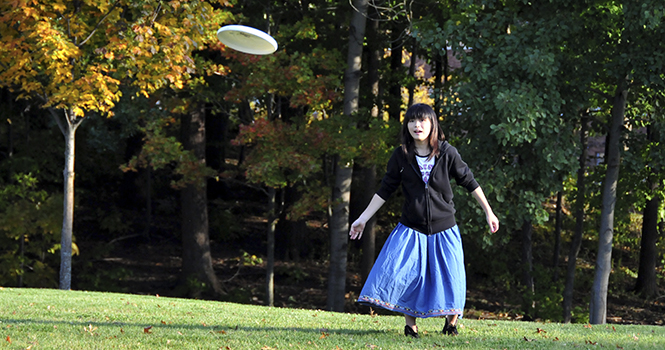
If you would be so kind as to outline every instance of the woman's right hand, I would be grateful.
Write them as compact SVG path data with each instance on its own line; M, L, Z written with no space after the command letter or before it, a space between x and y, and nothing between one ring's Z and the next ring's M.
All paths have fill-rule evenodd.
M363 231L366 224L366 222L362 220L360 218L355 221L354 221L352 225L349 233L350 237L350 239L360 239L362 236Z

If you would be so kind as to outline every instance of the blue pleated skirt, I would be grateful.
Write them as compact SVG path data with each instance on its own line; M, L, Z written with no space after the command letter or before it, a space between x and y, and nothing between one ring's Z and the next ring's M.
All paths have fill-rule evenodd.
M359 303L398 312L418 318L437 317L447 315L462 315L466 298L466 279L463 252L460 233L457 226L435 234L427 235L409 228L399 223L387 239L366 281L358 299Z

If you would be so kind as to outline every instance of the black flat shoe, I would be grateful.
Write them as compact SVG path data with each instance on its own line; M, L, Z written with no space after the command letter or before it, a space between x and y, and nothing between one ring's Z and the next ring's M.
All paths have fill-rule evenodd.
M404 329L404 332L405 336L410 336L414 338L419 338L419 334L415 331L410 326L406 325Z
M446 321L443 329L442 332L444 335L448 335L455 336L459 334L457 329L456 325L451 325L446 317Z

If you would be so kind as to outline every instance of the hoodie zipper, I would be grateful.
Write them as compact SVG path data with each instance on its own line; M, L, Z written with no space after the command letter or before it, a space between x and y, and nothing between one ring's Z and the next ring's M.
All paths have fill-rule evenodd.
M427 235L431 235L432 234L431 229L431 224L430 226L431 220L430 197L428 184L429 180L428 178L428 180L425 184L426 206L426 217ZM413 168L417 175L419 175L420 179L422 179L422 173L415 167L413 163L411 163L412 168ZM432 175L432 173L431 172L430 175L430 179ZM433 172L435 167L434 166L432 170ZM435 163L436 165L436 161L435 159Z

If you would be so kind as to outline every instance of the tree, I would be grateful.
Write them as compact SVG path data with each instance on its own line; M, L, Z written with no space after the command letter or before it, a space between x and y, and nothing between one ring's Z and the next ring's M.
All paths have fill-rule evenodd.
M136 86L139 94L148 95L157 89L167 86L182 88L184 79L197 70L191 57L192 50L213 40L215 31L222 12L213 8L209 2L199 1L192 2L174 1L166 3L159 1L78 1L45 0L41 1L3 2L0 6L0 84L18 93L18 98L36 99L53 117L65 138L64 193L64 208L61 241L60 289L71 289L71 263L74 205L74 168L76 131L88 112L113 116L112 109L121 96L120 85L126 83Z
M572 312L575 272L577 264L577 259L582 242L584 226L585 187L585 179L587 156L587 148L588 112L584 112L581 119L580 142L580 146L579 167L577 173L576 187L577 191L575 209L575 221L576 221L571 244L569 251L563 295L563 319L564 323L570 323L572 319Z
M424 46L431 47L432 51L441 51L450 46L461 64L455 84L444 92L444 128L448 140L459 149L488 195L490 201L497 204L502 223L502 231L514 232L515 246L521 247L522 263L514 277L523 292L523 304L530 317L535 316L534 303L535 293L534 266L539 261L533 261L534 228L543 225L550 217L542 204L562 188L561 178L570 173L574 166L573 156L575 142L572 138L574 125L568 121L578 116L575 85L567 85L566 56L560 54L569 34L570 9L561 8L555 3L539 3L476 1L463 1L456 5L451 19L442 24L431 19L417 24L414 33ZM463 202L456 202L460 216L466 220L465 231L482 231L466 239L480 239L479 245L487 249L489 245L505 245L510 235L488 236L474 207Z
M335 159L335 179L332 196L332 216L330 220L330 236L331 242L329 275L328 282L328 299L327 306L329 310L340 312L344 311L346 278L346 268L349 222L349 206L353 167L353 161L344 155L336 154ZM355 0L353 4L354 10L350 19L347 64L344 76L344 115L351 116L358 112L360 93L360 80L362 64L362 58L368 0Z
M663 167L665 163L665 158L659 147L664 136L663 119L663 114L657 106L663 103L664 94L660 92L651 92L642 95L646 98L636 100L629 114L630 128L645 131L633 133L632 137L626 141L627 149L624 153L624 167L627 173L626 182L631 190L635 209L643 208L638 274L634 289L646 299L652 298L658 295L657 276L656 270L658 255L657 245L658 237L658 224L663 218L662 207L665 189L663 189Z
M603 183L603 194L596 269L590 304L590 324L602 324L606 323L607 296L612 254L615 204L617 199L616 190L619 177L623 139L623 129L630 90L645 91L657 87L661 89L665 84L663 77L665 73L665 63L659 57L665 48L661 39L665 34L662 24L665 5L661 1L645 0L636 2L618 2L612 1L588 3L589 8L581 13L580 20L586 26L581 34L593 38L594 33L602 35L590 40L586 50L596 57L596 70L587 74L595 77L589 89L597 91L611 104L611 118L608 124L607 152L605 156L607 168Z
M223 294L222 287L215 274L212 262L212 255L210 250L207 190L207 178L203 177L196 182L186 184L181 190L182 234L183 256L182 267L183 279L187 279L184 284L188 285L193 282L210 288L192 288L194 296L199 297L200 289L207 289L211 288L216 296ZM190 112L182 116L182 133L184 150L190 150L195 159L201 166L205 166L205 156L206 140L205 126L206 112L202 104L194 104Z

